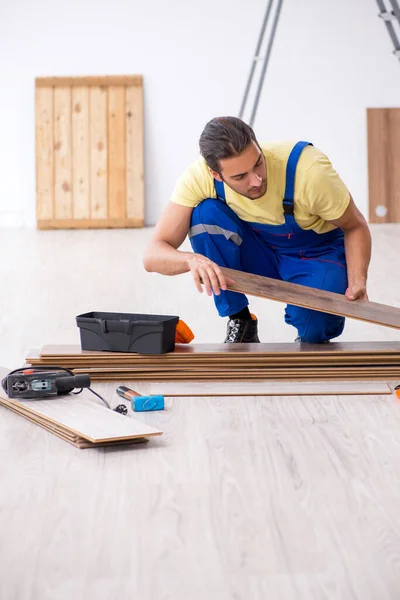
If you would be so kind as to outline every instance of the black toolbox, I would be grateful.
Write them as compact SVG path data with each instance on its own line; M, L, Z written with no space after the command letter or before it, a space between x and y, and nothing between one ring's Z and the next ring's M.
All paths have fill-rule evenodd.
M104 312L89 312L76 316L77 325L80 330L81 346L82 350L142 353L143 354L162 354L173 351L175 346L176 327L179 320L179 316L122 313Z

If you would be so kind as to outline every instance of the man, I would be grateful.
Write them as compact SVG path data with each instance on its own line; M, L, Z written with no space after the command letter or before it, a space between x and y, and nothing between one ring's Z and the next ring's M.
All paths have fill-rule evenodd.
M212 294L220 317L229 317L225 342L259 342L257 318L250 313L245 295L227 290L227 282L221 270L221 266L343 294L351 301L367 298L367 275L371 253L371 240L368 226L345 185L333 168L328 158L319 150L307 142L272 144L259 144L252 129L240 119L233 117L221 117L210 120L200 136L200 158L185 170L177 182L172 197L156 227L144 257L144 269L167 275L174 275L190 271L198 290ZM297 329L299 341L317 343L329 341L342 333L345 321L342 317L289 305L285 309L285 321ZM183 252L178 250L188 234L194 252Z

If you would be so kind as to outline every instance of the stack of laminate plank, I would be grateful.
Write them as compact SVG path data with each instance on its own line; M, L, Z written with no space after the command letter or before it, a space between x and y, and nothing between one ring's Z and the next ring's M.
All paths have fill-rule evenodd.
M79 396L69 395L39 400L19 400L8 398L5 393L1 393L0 404L50 432L60 438L81 449L86 448L131 444L149 441L148 438L162 434L162 432L141 422L115 412L101 405L97 404L95 400ZM10 371L0 367L2 378Z
M147 381L222 381L309 380L381 380L392 381L400 378L400 342L333 342L325 344L275 343L251 344L200 344L176 345L174 352L161 355L144 355L129 353L82 351L79 346L44 346L40 351L31 351L26 359L27 364L34 366L59 366L71 369L77 374L88 373L94 381L134 380Z

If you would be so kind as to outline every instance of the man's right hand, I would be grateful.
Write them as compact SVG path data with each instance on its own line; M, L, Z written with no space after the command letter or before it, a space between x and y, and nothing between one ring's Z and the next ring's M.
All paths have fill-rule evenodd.
M186 260L197 288L201 294L203 291L203 284L208 296L212 296L213 291L215 295L219 295L221 290L227 290L227 283L234 283L234 281L225 277L220 267L215 263L206 257L195 253Z

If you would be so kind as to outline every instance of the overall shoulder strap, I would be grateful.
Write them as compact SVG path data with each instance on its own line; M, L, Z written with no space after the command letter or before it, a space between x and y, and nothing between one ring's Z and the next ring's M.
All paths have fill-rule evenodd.
M286 169L286 182L285 193L283 201L284 215L294 215L294 210L293 204L294 198L295 177L298 161L303 150L307 146L313 144L305 141L299 141L293 148L289 156Z
M217 197L219 200L226 201L225 194L224 183L215 179L214 180L214 186L216 191Z

